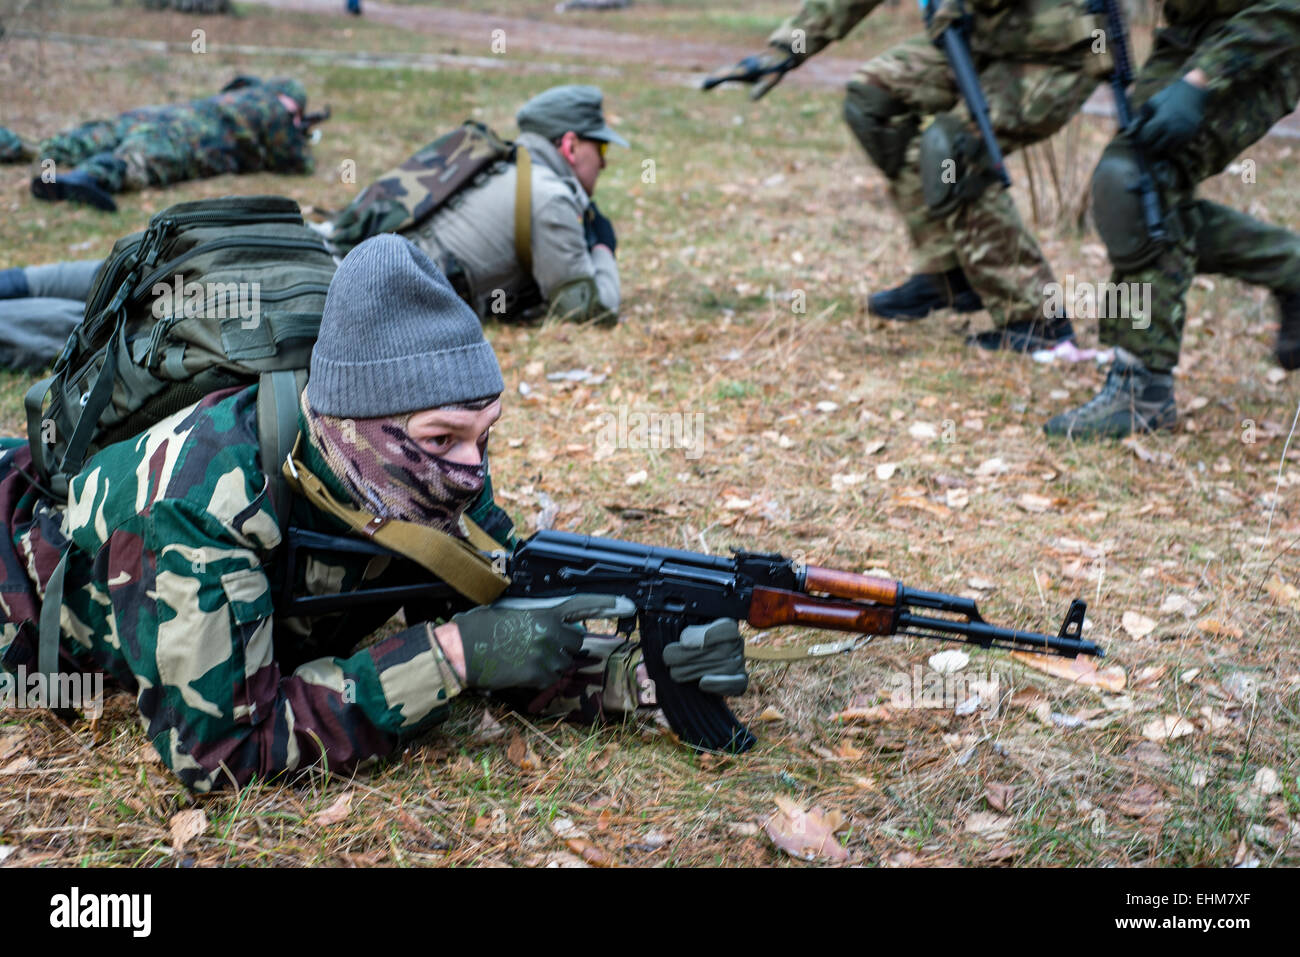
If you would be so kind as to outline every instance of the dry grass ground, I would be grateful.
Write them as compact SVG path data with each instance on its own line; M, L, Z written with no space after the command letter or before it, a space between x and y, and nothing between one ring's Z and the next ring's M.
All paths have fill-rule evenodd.
M894 326L867 317L865 295L908 274L907 250L879 177L849 138L835 91L783 86L758 105L731 90L705 96L626 63L597 79L632 150L613 152L598 197L619 230L625 321L616 329L488 326L507 378L508 410L493 440L493 472L504 502L527 532L547 495L559 506L556 526L718 552L735 545L805 552L809 561L853 570L882 569L914 586L980 595L990 620L1051 631L1074 594L1090 600L1090 632L1126 675L1117 694L1052 677L996 653L975 653L967 670L999 677L996 708L886 708L893 681L942 648L925 640L877 639L855 655L786 667L759 664L737 710L760 736L753 753L731 760L683 751L653 721L596 729L527 721L476 700L398 759L346 781L326 777L194 800L151 758L129 699L119 695L95 725L30 714L0 716L0 842L9 863L220 864L789 864L762 828L786 801L840 818L846 859L867 865L1294 864L1300 859L1300 758L1297 754L1300 452L1282 453L1300 393L1271 363L1275 319L1265 292L1214 276L1195 283L1178 382L1181 427L1132 445L1047 443L1039 427L1053 412L1090 397L1103 375L1089 365L1053 366L965 349L959 316ZM150 55L18 38L0 41L0 122L41 134L112 109L207 93L235 72L291 72L333 110L310 177L224 177L125 197L118 215L33 201L24 167L0 167L0 267L102 253L168 203L235 192L285 192L316 211L340 208L355 191L337 172L351 158L362 182L451 124L472 115L509 132L515 107L544 83L588 79L581 65L547 78L509 70L360 69L311 60L221 53ZM252 6L230 30L264 45L412 51L420 39L343 17L294 17ZM1300 227L1295 144L1269 139L1251 148L1255 182L1227 173L1205 185L1205 196ZM1101 283L1108 275L1100 241L1057 212L1045 151L1033 157L1042 242L1060 276ZM704 454L682 449L596 451L599 416L623 406L632 412L700 414ZM41 15L48 28L140 37L188 36L189 20L78 2ZM1066 198L1078 196L1109 131L1105 121L1081 117L1051 145ZM673 15L700 6L691 35L742 45L744 31L721 22L726 4L665 5L666 28L646 2L627 26L674 36ZM863 55L909 29L911 14L882 10L854 42ZM0 426L19 435L26 376L1 375ZM202 810L202 833L172 847L177 813ZM1012 160L1017 203L1032 217L1025 162ZM596 385L546 378L574 368L608 376ZM1081 321L1083 339L1095 344L1095 322Z

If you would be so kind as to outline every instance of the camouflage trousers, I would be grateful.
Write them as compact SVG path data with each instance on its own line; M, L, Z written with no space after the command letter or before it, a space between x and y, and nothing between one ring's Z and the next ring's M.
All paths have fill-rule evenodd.
M1153 163L1164 209L1174 222L1176 237L1154 262L1139 269L1112 271L1111 281L1133 291L1149 283L1148 309L1137 316L1102 315L1099 335L1103 344L1125 348L1154 370L1167 372L1177 364L1186 311L1185 296L1196 273L1217 273L1282 292L1300 291L1300 236L1233 209L1195 196L1196 184L1220 171L1293 109L1300 97L1300 56L1209 98L1201 131L1173 157ZM1166 28L1157 32L1152 54L1137 74L1131 96L1135 115L1146 99L1190 71L1200 36L1211 23L1192 27ZM1124 138L1118 135L1106 149L1123 148ZM1239 189L1247 198L1252 185L1243 181Z
M148 109L126 112L114 120L89 122L45 140L38 151L41 160L54 159L56 176L60 168L73 167L87 172L109 192L121 192L239 171L238 159L225 145L220 121L185 109Z
M994 186L944 218L933 219L922 196L919 134L907 145L901 170L889 180L889 195L907 227L913 247L913 272L937 274L960 265L998 327L1013 322L1042 319L1045 289L1055 278L1034 236L1026 229L1009 192ZM1080 108L1099 81L1083 72L1085 53L1078 53L1077 64L992 60L980 65L979 76L996 135L1004 154L1045 139L1059 131ZM965 122L971 120L944 53L925 37L915 37L886 51L860 68L848 88L848 99L860 96L865 84L882 88L909 111L890 120L895 127L917 122L921 117L950 111Z
M5 127L0 127L0 163L15 163L24 161L30 158L30 152L20 137Z

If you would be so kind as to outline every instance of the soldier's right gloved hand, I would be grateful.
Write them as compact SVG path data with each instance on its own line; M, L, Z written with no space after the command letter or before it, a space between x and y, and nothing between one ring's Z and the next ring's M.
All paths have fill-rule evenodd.
M593 199L589 204L584 214L584 228L587 245L589 250L598 245L606 245L612 253L616 253L617 240L611 221L600 212Z
M479 690L496 690L510 688L546 688L553 684L572 666L584 640L583 620L627 618L636 615L636 605L627 597L584 594L540 599L508 598L454 616L452 620L459 628L465 659L466 687Z
M1169 154L1192 138L1204 123L1206 104L1210 96L1207 91L1180 78L1157 92L1146 102L1128 130L1140 147L1156 154Z
M725 82L736 82L753 84L749 99L757 100L771 90L783 77L785 73L799 65L803 58L789 50L776 46L772 46L761 53L745 57L734 66L716 71L703 81L701 89L707 91Z
M705 625L690 626L683 628L678 641L665 645L662 657L669 670L669 675L677 684L697 682L701 691L722 695L741 695L747 688L747 676L744 659L744 642L734 619L722 618Z

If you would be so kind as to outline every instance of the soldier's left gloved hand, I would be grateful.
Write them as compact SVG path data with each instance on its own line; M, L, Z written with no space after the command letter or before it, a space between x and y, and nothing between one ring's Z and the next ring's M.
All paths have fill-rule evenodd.
M1139 146L1156 154L1167 154L1191 139L1201 127L1205 117L1205 106L1209 96L1208 92L1180 78L1156 93L1143 106L1129 131Z
M704 625L688 626L682 630L679 640L664 646L663 659L669 670L669 675L675 682L686 683L697 681L701 691L722 695L741 695L746 689L748 680L744 660L744 643L735 620L723 618Z
M763 52L745 57L734 66L717 71L703 81L701 89L707 91L725 82L738 82L752 84L750 98L755 101L765 95L782 79L785 73L799 65L804 57L774 44Z
M612 253L616 253L617 242L615 232L610 220L601 213L593 200L589 204L584 215L584 229L589 250L598 245L606 245Z

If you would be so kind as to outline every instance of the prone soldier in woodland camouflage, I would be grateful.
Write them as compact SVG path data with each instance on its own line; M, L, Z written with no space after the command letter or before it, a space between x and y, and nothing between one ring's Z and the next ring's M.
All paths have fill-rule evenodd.
M1221 170L1295 108L1300 97L1300 0L1166 0L1163 7L1167 25L1157 31L1151 54L1135 78L1130 99L1135 110L1135 121L1108 144L1092 176L1093 214L1113 265L1112 284L1131 291L1149 283L1150 296L1127 296L1149 304L1136 315L1103 315L1100 326L1102 343L1116 347L1116 357L1101 391L1088 403L1050 419L1046 433L1077 438L1115 437L1174 426L1176 419L1172 371L1178 360L1186 310L1185 297L1196 273L1221 273L1271 289L1282 317L1275 357L1286 370L1300 367L1300 235L1195 195L1197 184ZM1138 150L1153 170L1168 239L1157 243L1148 233L1135 184L1139 172Z
M294 566L268 491L269 464L260 461L256 386L220 391L92 457L70 483L66 506L48 498L28 480L32 457L26 442L12 442L0 463L0 664L13 673L37 673L37 624L62 566L61 645L63 671L102 672L135 696L148 739L186 787L202 792L317 766L342 774L386 754L446 717L449 700L464 690L534 689L531 697L564 703L572 695L599 710L629 710L637 705L629 651L623 639L584 635L581 620L626 617L637 607L620 595L505 600L482 606L463 599L405 604L408 627L357 651L357 643L383 625L402 602L367 603L339 612L291 616L280 602L288 595L326 596L427 581L430 574L407 562L344 551L310 552ZM286 524L339 537L355 526L339 519L344 513L368 527L405 524L485 549L514 545L512 522L494 503L487 459L489 430L501 412L502 374L478 320L425 255L402 237L385 233L361 244L342 261L329 287L298 420L299 442L289 472L299 484ZM674 680L689 680L698 652L682 647ZM732 665L743 675L743 644L732 622Z
M888 181L889 195L907 227L912 242L914 275L900 286L869 297L870 312L889 319L915 319L947 306L963 313L987 308L996 328L967 340L984 348L1022 351L1053 347L1074 337L1067 315L1045 315L1045 291L1055 278L1037 242L1026 228L1008 192L997 187L983 150L954 159L954 145L962 136L972 143L974 129L944 54L931 40L964 12L955 0L934 0L937 10L926 36L905 41L866 63L848 85L843 114L851 130ZM1052 136L1078 111L1098 82L1102 67L1090 48L1101 20L1085 10L1085 0L966 0L972 20L969 41L996 136L1006 153ZM760 96L787 71L846 35L879 4L880 0L805 0L800 12L780 25L769 39L769 50L745 61L734 70L739 80L771 70L754 92ZM922 132L922 117L932 114L936 119Z
M311 118L304 115L308 95L296 79L260 80L254 77L238 77L217 95L184 103L146 107L125 112L113 120L92 121L41 142L37 152L43 170L30 182L33 195L44 200L74 199L111 212L117 208L110 194L222 174L258 172L307 173L314 167L307 145Z

